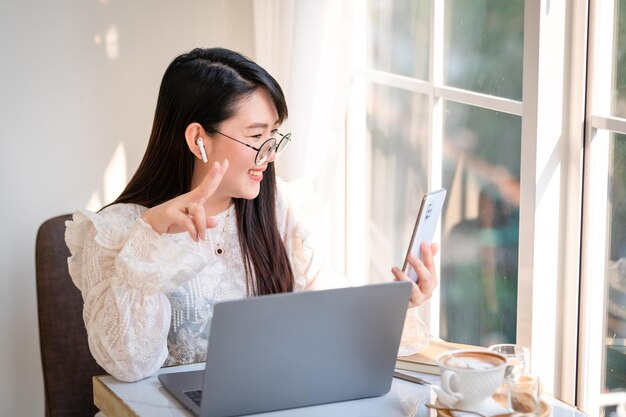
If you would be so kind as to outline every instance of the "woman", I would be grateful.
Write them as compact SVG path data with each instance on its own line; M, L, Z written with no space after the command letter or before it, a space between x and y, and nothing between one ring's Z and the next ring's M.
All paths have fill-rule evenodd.
M154 122L146 153L136 173L117 200L97 213L79 210L67 224L66 241L72 254L68 261L71 276L84 298L84 316L91 352L101 367L121 381L135 381L153 374L162 366L204 361L208 343L207 336L214 304L226 300L283 292L346 286L349 282L325 267L314 247L312 237L289 195L288 186L276 182L273 160L291 138L280 133L276 130L287 116L287 106L280 86L264 69L238 53L220 48L196 49L175 59L165 72L160 89ZM424 264L415 258L410 261L420 277L419 285L413 286L405 330L406 354L422 348L428 336L414 307L429 298L438 281L432 258L437 248L423 245ZM397 268L392 269L396 281L409 279Z

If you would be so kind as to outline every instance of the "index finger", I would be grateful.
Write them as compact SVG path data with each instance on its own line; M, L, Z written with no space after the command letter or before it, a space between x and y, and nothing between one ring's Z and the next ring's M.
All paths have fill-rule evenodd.
M422 242L420 249L420 253L422 258L422 261L428 270L432 270L435 267L434 258L435 253L432 253L439 248L433 244L430 244L426 242Z
M222 180L227 169L228 169L229 163L226 158L221 164L216 161L208 172L201 183L191 192L194 198L197 198L198 204L204 204L204 202L214 194Z

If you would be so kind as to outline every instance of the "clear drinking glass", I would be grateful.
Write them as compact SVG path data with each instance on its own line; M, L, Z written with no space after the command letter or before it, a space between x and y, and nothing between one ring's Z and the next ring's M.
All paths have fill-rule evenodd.
M510 405L513 411L517 412L519 416L534 416L539 409L541 401L540 399L541 393L540 381L537 375L531 374L523 374L514 379L509 382L510 398Z
M524 374L530 372L530 354L529 349L523 346L514 344L497 344L489 347L488 350L497 353L501 354L507 358L507 368L505 372L505 381L510 381L519 377Z

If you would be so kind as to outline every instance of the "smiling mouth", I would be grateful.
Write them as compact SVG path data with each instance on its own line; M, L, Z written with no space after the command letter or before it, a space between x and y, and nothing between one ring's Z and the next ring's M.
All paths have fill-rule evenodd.
M251 169L247 172L251 175L255 177L259 177L262 176L263 172L262 170L257 170Z

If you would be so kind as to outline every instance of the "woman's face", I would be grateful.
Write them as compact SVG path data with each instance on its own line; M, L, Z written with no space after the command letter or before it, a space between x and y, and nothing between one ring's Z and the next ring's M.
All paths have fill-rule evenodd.
M269 159L259 166L255 165L255 159L257 151L220 134L216 133L207 139L211 142L211 154L209 158L209 166L214 161L222 162L225 158L229 160L229 167L220 185L216 191L216 196L235 198L253 199L257 197L260 191L260 184L268 164L274 160L275 156L273 151ZM263 143L271 137L276 137L276 130L278 126L278 113L270 96L264 88L257 88L251 95L243 99L238 105L235 115L221 124L218 129L221 133L259 149Z

